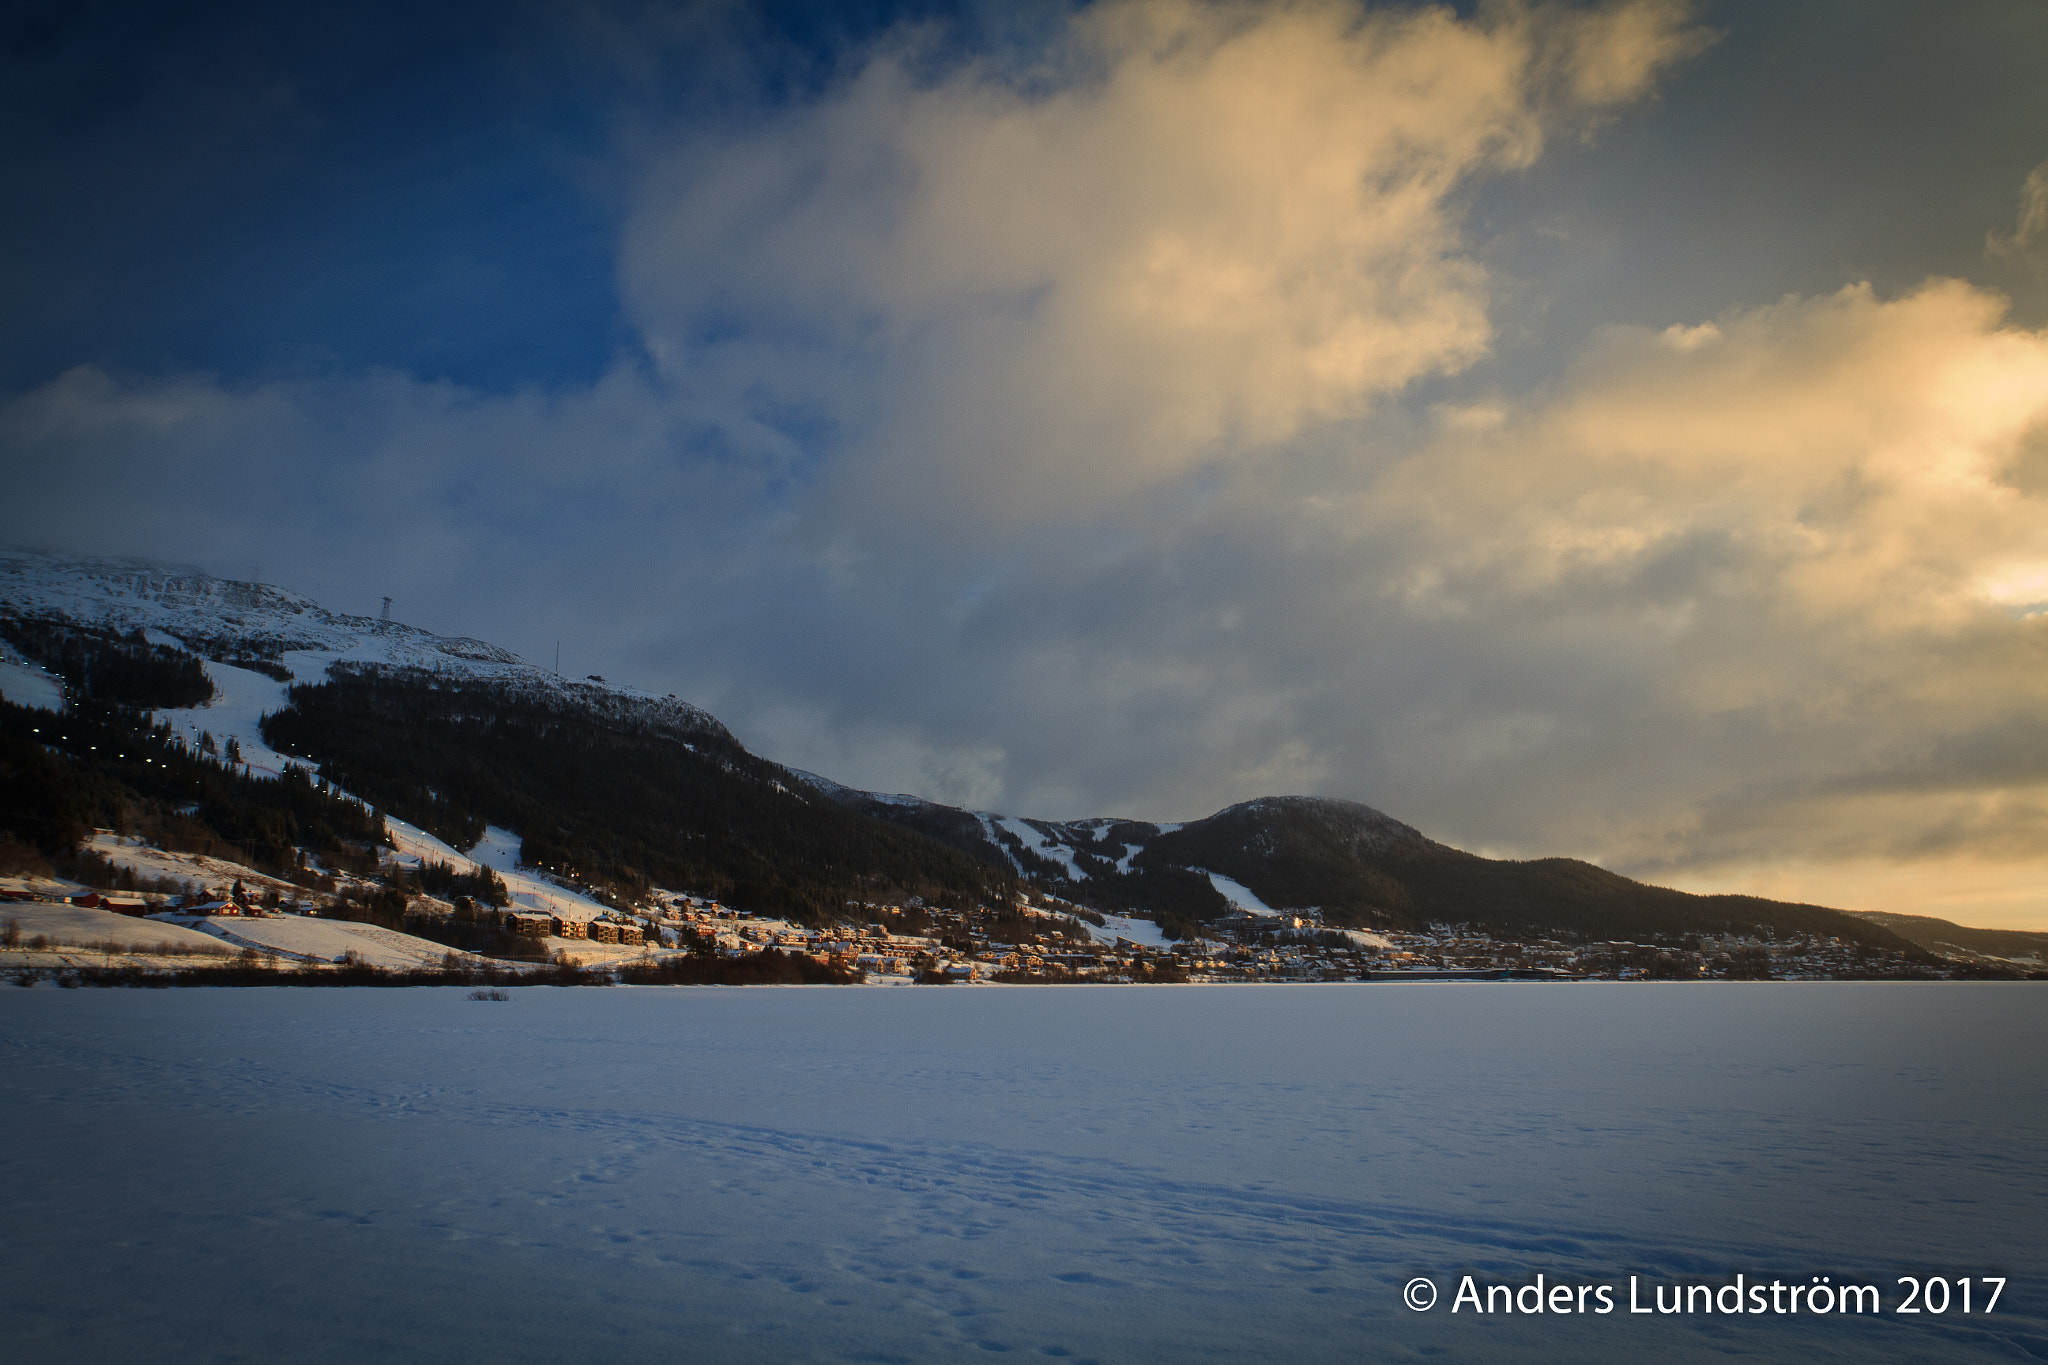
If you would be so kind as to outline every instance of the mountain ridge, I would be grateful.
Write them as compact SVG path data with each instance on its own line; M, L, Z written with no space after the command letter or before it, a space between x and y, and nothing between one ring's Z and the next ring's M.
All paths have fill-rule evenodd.
M1705 897L1640 883L1574 859L1492 860L1454 848L1367 804L1329 796L1260 796L1192 822L1158 822L1112 817L1056 821L953 807L911 795L867 792L751 754L716 717L691 703L596 679L567 680L486 642L330 611L300 594L147 560L78 558L0 551L0 624L37 620L177 647L214 661L211 672L258 663L279 683L239 748L279 771L290 761L345 776L351 789L410 821L460 839L489 823L518 830L539 861L599 870L628 895L658 867L752 890L812 919L833 914L832 898L920 887L944 895L1015 896L1025 890L1101 912L1143 914L1181 938L1230 913L1292 911L1337 927L1375 929L1469 922L1514 934L1616 939L1739 932L1831 935L1895 949L1903 941L1877 922L1832 909L1736 896ZM604 767L633 774L635 799L673 823L634 819ZM549 772L563 795L551 805L528 771Z

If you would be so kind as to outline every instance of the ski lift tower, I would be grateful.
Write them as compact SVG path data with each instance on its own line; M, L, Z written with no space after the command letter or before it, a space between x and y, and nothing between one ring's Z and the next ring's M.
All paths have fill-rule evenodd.
M389 623L391 619L391 611L393 600L390 596L383 596L382 601L382 608L380 616L380 623Z

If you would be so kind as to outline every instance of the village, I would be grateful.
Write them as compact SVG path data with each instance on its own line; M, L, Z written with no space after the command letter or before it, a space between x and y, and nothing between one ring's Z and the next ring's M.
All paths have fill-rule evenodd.
M889 902L847 901L840 923L822 927L759 915L708 897L662 889L636 904L520 866L508 848L495 858L511 888L502 907L463 896L399 895L361 878L321 895L231 863L164 853L102 830L94 842L116 882L153 891L7 880L0 887L7 923L0 964L28 970L74 967L92 956L145 967L160 957L187 966L194 957L233 956L308 966L353 965L414 969L488 963L604 970L688 958L743 959L770 953L806 958L842 981L872 984L1119 984L1376 982L1472 980L1570 981L1795 980L1914 978L1946 974L1907 957L1836 939L1685 935L1665 942L1510 940L1460 925L1370 932L1326 925L1316 910L1235 909L1188 939L1171 940L1150 919L1106 914L1049 896L1001 909L926 906L917 896ZM392 822L398 850L388 870L414 872L447 851L402 822ZM401 918L371 922L372 893L395 899ZM488 953L453 945L495 943Z

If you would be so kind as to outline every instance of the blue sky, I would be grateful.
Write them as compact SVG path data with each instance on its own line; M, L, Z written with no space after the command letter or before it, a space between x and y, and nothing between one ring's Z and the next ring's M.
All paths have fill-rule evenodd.
M2048 12L2032 3L1363 6L1134 2L1067 5L19 5L4 29L7 213L0 216L0 451L20 544L191 561L368 612L388 592L414 622L697 699L765 754L851 782L1040 815L1186 818L1263 793L1313 791L1365 800L1468 848L1577 855L1665 881L2013 922L2048 918L2048 723L2040 711L2048 440Z

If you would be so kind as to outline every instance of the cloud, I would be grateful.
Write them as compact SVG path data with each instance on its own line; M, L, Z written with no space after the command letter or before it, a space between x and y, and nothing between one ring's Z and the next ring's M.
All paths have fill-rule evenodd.
M1038 814L1188 818L1257 794L1307 790L1367 799L1446 839L1499 854L1577 853L1641 875L1829 900L1829 868L1876 887L1884 867L2004 869L1985 884L2038 887L2047 828L2048 336L2008 322L1998 297L1955 279L1886 295L1868 286L1601 332L1533 389L1495 392L1473 364L1490 350L1493 283L1476 263L1462 211L1474 182L1513 172L1617 102L1642 97L1698 40L1669 5L1365 12L1344 5L1126 4L1091 8L1038 63L952 62L898 34L813 103L767 112L741 131L693 132L648 166L621 247L621 288L647 346L596 384L493 396L383 373L235 388L203 379L133 380L82 369L0 406L0 426L23 516L68 548L143 550L271 576L365 611L389 590L421 625L488 636L539 658L561 638L572 667L692 696L766 753L853 783Z
M1995 258L2023 261L2036 257L2048 239L2048 160L2030 170L2021 187L2019 208L2015 228L2009 233L1994 229L1986 235L1986 254Z
M1635 96L1691 43L1680 6L1635 2L1587 11L1500 5L1470 23L1439 9L1367 12L1341 2L1252 5L1133 0L1086 10L1049 62L1021 73L973 62L931 79L914 44L883 49L829 99L770 119L750 136L696 143L652 176L625 236L623 287L663 372L679 384L750 395L731 423L747 440L833 445L836 500L872 525L910 495L978 534L1103 505L1203 466L1252 460L1311 424L1358 415L1420 377L1457 372L1486 352L1487 278L1464 248L1455 199L1472 178L1529 165L1552 130L1592 108Z

